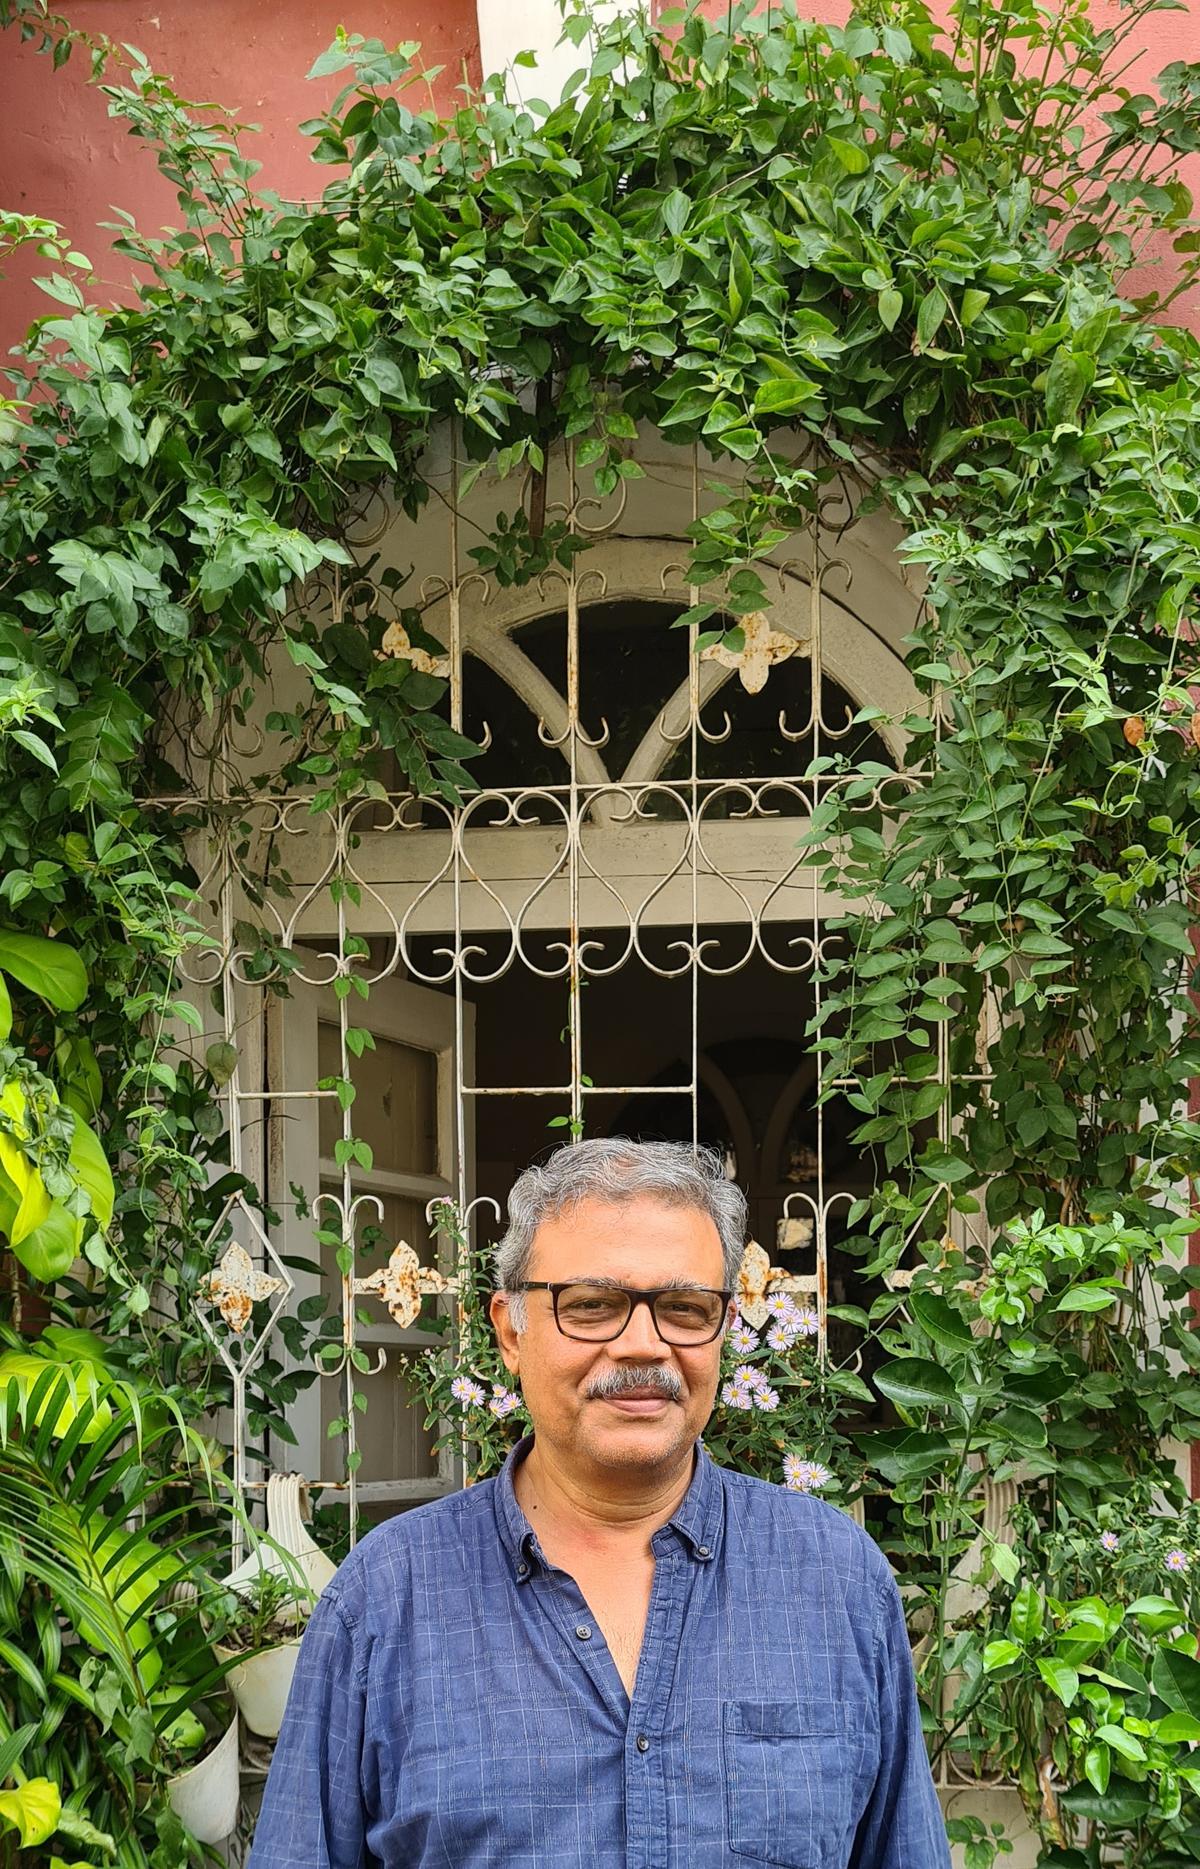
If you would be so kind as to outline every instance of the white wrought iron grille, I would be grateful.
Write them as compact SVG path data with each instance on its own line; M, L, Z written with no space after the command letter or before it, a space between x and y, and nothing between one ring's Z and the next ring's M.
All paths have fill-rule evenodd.
M844 905L821 886L822 861L798 846L818 797L840 786L885 835L904 766L899 720L915 701L899 652L918 608L882 522L859 519L852 483L835 482L812 523L770 561L771 611L745 620L742 652L697 651L697 629L669 625L703 594L686 582L687 526L722 500L715 466L680 450L640 455L646 474L601 503L582 487L569 449L550 459L539 522L585 539L588 548L523 585L476 561L508 488L462 491L453 438L446 436L427 509L410 522L373 494L350 530L360 569L334 573L296 599L333 623L367 606L390 619L384 651L446 681L445 718L485 748L473 767L480 788L457 803L404 788L314 815L311 790L281 792L272 783L271 709L286 705L290 668L264 696L255 727L189 751L195 789L162 802L198 826L194 845L212 943L193 952L190 973L215 1010L201 1044L222 1046L231 1167L261 1198L232 1197L214 1236L218 1267L200 1302L200 1321L231 1375L231 1484L253 1500L272 1466L298 1467L357 1524L450 1489L460 1479L452 1456L434 1457L397 1359L418 1343L421 1297L452 1303L454 1273L430 1228L434 1204L455 1201L477 1246L495 1238L509 1181L537 1151L577 1133L665 1135L717 1144L750 1197L754 1238L811 1293L820 1320L819 1356L854 1363L856 1343L828 1306L851 1295L856 1268L840 1250L849 1205L870 1186L873 1164L848 1141L856 1119L844 1102L816 1100L818 1068L805 1037L840 942L828 925ZM254 1372L286 1352L287 1320L326 1301L339 1321L288 1416L297 1445L267 1444L254 1417ZM854 718L863 705L886 710L872 726Z

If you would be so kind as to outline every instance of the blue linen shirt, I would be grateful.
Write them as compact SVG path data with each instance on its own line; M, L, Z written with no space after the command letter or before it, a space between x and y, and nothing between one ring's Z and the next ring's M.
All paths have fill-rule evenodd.
M673 1518L653 1536L654 1582L631 1702L593 1615L571 1576L547 1563L514 1494L513 1475L524 1441L497 1478L387 1522L359 1544L322 1595L305 1634L250 1859L250 1869L712 1869L758 1863L794 1869L949 1869L949 1850L925 1750L900 1597L884 1556L850 1518L823 1502L717 1467L701 1447L690 1488Z

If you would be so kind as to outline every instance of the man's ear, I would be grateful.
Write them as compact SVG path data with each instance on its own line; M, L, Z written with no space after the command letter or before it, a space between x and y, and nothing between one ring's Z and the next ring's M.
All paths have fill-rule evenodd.
M507 1294L500 1292L494 1292L489 1302L489 1315L496 1333L498 1345L503 1362L511 1374L518 1375L520 1366L519 1347L520 1339L512 1323Z

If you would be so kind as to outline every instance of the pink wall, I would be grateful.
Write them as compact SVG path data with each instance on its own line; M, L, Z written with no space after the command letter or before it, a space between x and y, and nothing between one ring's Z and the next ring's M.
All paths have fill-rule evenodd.
M262 134L245 138L245 151L264 164L259 182L294 198L318 196L332 172L308 161L309 142L296 133L297 122L318 115L340 87L340 78L306 82L305 73L333 39L338 23L392 45L408 37L421 41L428 66L446 66L434 89L439 107L448 111L464 71L479 81L475 0L338 0L127 0L54 0L76 26L137 46L186 99L216 99L245 121L262 125ZM179 220L173 189L160 178L150 154L107 116L107 101L87 82L88 60L78 49L59 73L12 31L0 34L0 205L17 212L41 215L59 222L90 259L115 296L129 277L129 263L111 254L109 238L96 230L115 205L130 211L147 231ZM57 308L31 282L47 270L44 260L10 261L0 292L0 354L19 338L31 320Z
M446 67L434 89L440 106L448 107L464 70L479 79L475 0L338 0L156 0L55 0L77 24L139 47L185 97L218 99L248 121L263 125L261 135L246 138L247 151L263 162L262 182L292 196L317 196L329 173L308 161L307 144L295 131L296 122L316 114L338 86L338 79L307 83L303 74L333 37L339 18L364 36L421 41L427 63ZM160 179L148 153L107 117L105 100L86 84L86 60L77 52L62 73L8 32L0 36L0 203L8 209L54 218L93 260L106 287L115 297L128 287L129 267L111 254L108 237L96 230L115 204L129 210L149 230L178 218L172 189ZM1200 0L1190 0L1182 11L1155 14L1142 25L1143 59L1124 82L1139 89L1170 60L1200 57ZM32 318L56 309L31 283L45 262L16 258L0 290L0 353L19 338ZM1175 307L1172 316L1200 331L1200 293L1192 292ZM849 0L825 0L813 10L840 23L849 11ZM1102 24L1119 19L1117 0L1093 0L1093 16ZM1189 179L1200 196L1200 161L1193 159ZM708 0L707 11L723 13L727 0Z

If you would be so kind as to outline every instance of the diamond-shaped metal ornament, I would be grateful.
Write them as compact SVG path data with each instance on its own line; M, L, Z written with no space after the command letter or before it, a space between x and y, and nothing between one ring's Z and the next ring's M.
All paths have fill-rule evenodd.
M212 1272L201 1282L197 1292L196 1317L229 1369L244 1374L258 1365L275 1322L286 1309L295 1287L292 1277L240 1192L228 1200L206 1243L215 1249L229 1231L233 1235ZM248 1340L244 1334L252 1320L255 1305L273 1300L263 1326L256 1336ZM213 1307L223 1320L225 1331L216 1329L205 1307Z

